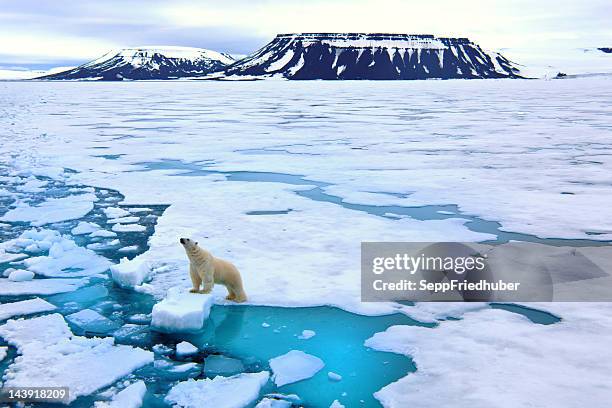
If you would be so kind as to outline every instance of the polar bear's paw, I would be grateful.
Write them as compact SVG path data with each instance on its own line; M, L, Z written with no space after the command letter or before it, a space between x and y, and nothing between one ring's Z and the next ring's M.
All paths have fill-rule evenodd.
M193 288L188 291L191 293L199 293L199 289L198 289Z

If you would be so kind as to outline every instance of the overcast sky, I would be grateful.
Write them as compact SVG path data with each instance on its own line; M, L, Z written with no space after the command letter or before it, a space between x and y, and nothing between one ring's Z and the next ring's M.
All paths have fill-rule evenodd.
M612 0L421 0L417 1L383 0L270 1L260 0L193 1L119 0L42 1L38 0L0 0L0 66L41 66L75 65L97 57L114 48L148 45L174 45L200 47L236 54L248 54L262 46L280 32L379 32L427 34L468 37L486 48L495 49L551 46L579 47L612 46Z

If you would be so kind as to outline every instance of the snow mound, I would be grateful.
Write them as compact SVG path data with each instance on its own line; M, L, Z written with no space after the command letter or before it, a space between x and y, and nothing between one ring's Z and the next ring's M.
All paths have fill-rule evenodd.
M8 319L13 317L55 310L57 308L50 303L39 298L32 299L9 303L4 303L0 304L0 321Z
M16 347L20 355L6 371L3 386L8 387L36 387L49 386L66 387L70 388L69 403L81 396L89 395L127 375L136 369L152 362L154 353L134 347L114 344L114 338L87 338L73 335L63 317L59 313L26 320L11 320L0 327L0 336Z
M10 281L17 282L29 281L33 279L34 277L34 273L30 271L24 270L14 270L9 274L8 278Z
M322 360L317 357L298 350L292 350L285 354L274 358L269 361L270 367L274 374L273 378L275 383L278 387L310 378L322 369L325 365Z
M214 299L212 295L208 294L189 293L178 288L169 290L167 298L153 306L151 327L159 331L168 332L173 332L196 331L201 329L209 315Z
M256 373L245 373L230 377L217 376L213 379L194 380L192 379L179 383L172 388L164 400L178 407L185 408L216 407L214 408L241 408L247 406L252 403L258 398L262 386L267 383L269 376L268 372L265 371Z
M184 341L179 343L176 346L176 355L180 357L189 356L198 353L198 348L189 342Z
M151 271L150 263L141 258L136 258L130 261L126 258L121 258L120 263L110 267L112 279L119 285L123 287L133 287L141 285L148 278Z

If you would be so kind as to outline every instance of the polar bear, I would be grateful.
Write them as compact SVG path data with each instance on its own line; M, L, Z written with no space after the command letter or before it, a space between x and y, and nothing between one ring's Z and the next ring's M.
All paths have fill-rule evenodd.
M179 242L183 245L190 262L190 275L193 285L190 293L210 293L215 283L221 284L227 287L228 292L227 300L232 300L239 303L247 300L244 290L240 273L232 263L215 257L209 252L203 248L198 246L198 243L188 238L180 238ZM203 283L203 290L199 289Z

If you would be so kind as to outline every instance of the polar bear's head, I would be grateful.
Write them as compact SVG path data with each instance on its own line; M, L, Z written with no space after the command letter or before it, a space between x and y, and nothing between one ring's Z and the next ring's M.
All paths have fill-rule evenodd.
M198 244L199 243L195 241L188 238L180 238L179 241L187 251L197 248Z

